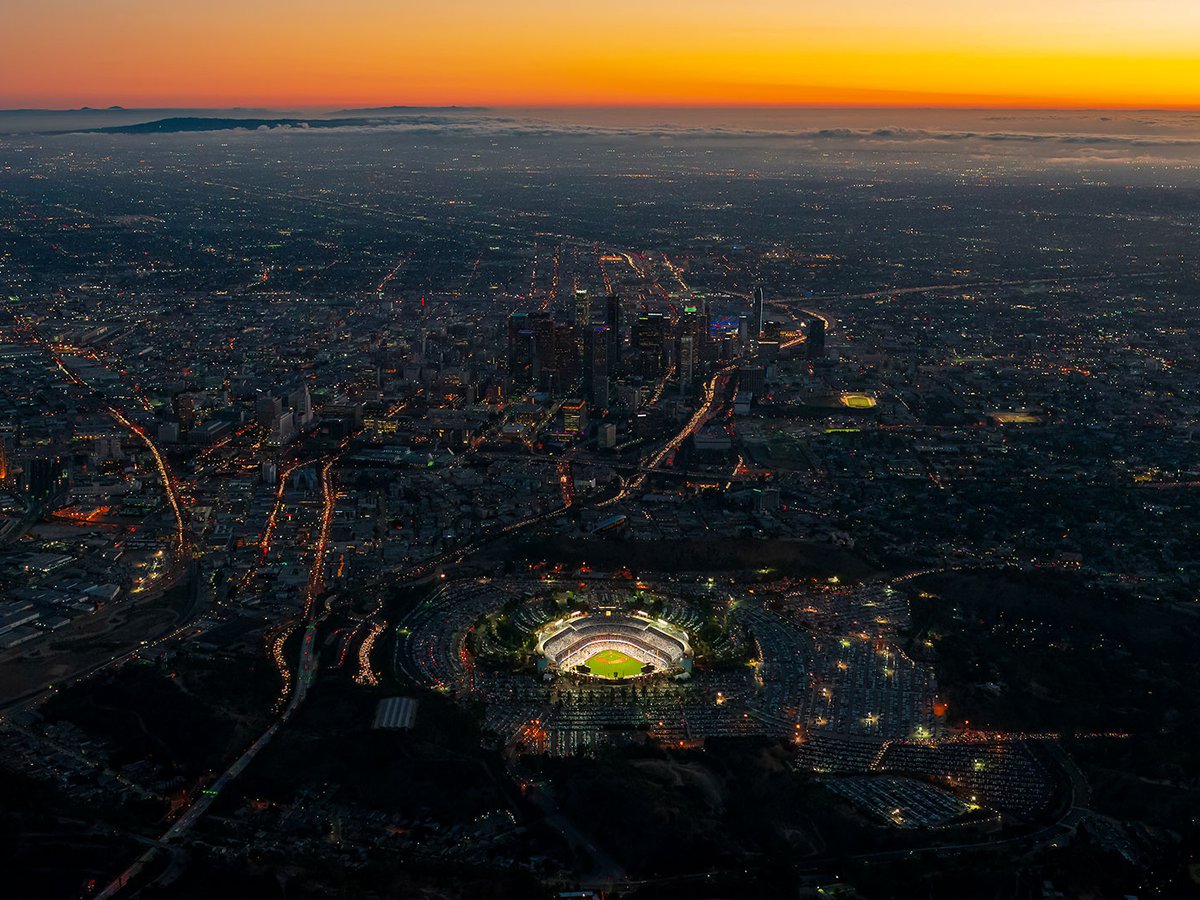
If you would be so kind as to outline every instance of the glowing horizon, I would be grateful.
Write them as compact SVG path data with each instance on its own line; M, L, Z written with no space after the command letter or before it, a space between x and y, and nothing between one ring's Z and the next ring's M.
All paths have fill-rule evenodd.
M752 0L736 5L716 0L611 0L602 7L569 8L549 0L446 0L435 7L382 0L242 0L210 0L199 8L140 0L47 0L9 12L0 45L0 107L124 106L128 107L579 106L912 107L1080 109L1200 108L1200 4L1184 0L1012 0L1003 7L981 0L912 0L902 8L884 0L841 0L835 8L801 9L798 0Z

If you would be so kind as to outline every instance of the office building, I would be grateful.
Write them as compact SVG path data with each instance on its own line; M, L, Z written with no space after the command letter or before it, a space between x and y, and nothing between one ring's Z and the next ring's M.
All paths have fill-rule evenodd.
M515 387L527 386L532 383L535 352L534 334L528 313L517 311L509 315L507 331L507 367L509 383Z
M620 366L622 343L622 314L620 297L614 294L605 298L605 325L608 330L609 351L608 356L608 373L611 377Z
M825 351L825 320L813 317L809 323L806 344L806 355L809 360L823 359Z
M757 285L753 290L752 294L750 328L750 338L757 340L763 333L765 322L765 291L763 287Z
M562 409L563 431L577 435L583 433L587 427L587 403L582 399L574 398L563 401Z

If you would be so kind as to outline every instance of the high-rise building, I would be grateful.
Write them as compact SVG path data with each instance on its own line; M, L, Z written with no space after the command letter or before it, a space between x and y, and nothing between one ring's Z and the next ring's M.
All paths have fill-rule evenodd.
M648 353L661 353L668 329L668 320L664 314L657 312L651 312L640 315L634 323L632 333L632 346L637 350Z
M563 427L564 431L574 434L582 434L587 428L587 403L581 399L569 399L564 401L562 407Z
M555 373L557 356L556 347L556 328L553 316L547 313L542 313L534 316L532 322L534 349L534 367L541 377L548 372Z
M26 489L30 496L37 500L49 500L58 494L66 485L66 477L62 460L56 457L35 457L30 460L26 469Z
M752 291L750 334L751 338L757 340L763 333L765 321L765 291L763 287L757 285Z
M516 386L527 385L532 382L532 371L535 352L534 343L534 336L527 313L518 311L509 315L508 324L507 368L510 384Z
M610 375L614 373L619 366L621 358L622 340L622 320L621 301L618 295L613 294L607 296L605 302L605 325L608 329L609 348L608 361Z
M604 325L593 325L586 330L584 345L584 384L589 399L597 406L607 406L608 377L611 369L609 357L610 343L609 329Z
M6 485L9 479L10 474L8 453L6 440L0 435L0 485Z
M584 289L576 289L575 294L575 304L573 312L573 323L577 358L582 362L584 355L584 345L586 332L591 323L591 301L588 292Z
M698 307L689 304L683 307L682 312L679 318L679 334L689 334L698 340L702 325Z
M592 377L599 375L608 375L610 368L608 355L610 343L609 330L606 325L592 325L585 332L585 341L584 364L585 376Z
M709 343L708 338L709 331L705 306L687 305L683 310L679 323L679 335L690 335L692 339L692 350L695 364L697 368L705 358L705 351Z
M765 393L766 373L763 366L741 366L738 371L740 390L752 393L758 397Z
M671 321L663 314L656 311L640 315L633 325L631 336L631 345L638 355L647 373L657 373L664 363L665 350Z
M555 354L554 367L561 377L563 384L568 383L579 376L582 356L582 330L566 323L558 323L555 327Z
M823 359L825 348L825 334L826 328L824 319L813 317L809 323L806 344L806 355L809 360Z
M599 409L605 409L609 408L611 400L610 380L608 376L598 376L593 381L590 392L593 404Z
M682 333L679 338L678 361L678 377L682 387L690 386L694 379L696 364L697 344L695 336L690 333Z
M172 406L175 417L185 429L191 428L196 423L196 404L194 395L189 393L179 393L172 398Z
M297 428L306 428L312 420L312 413L311 396L307 385L303 385L288 394L288 405L293 413L294 423Z
M270 428L281 412L283 407L281 398L270 394L261 394L256 398L255 411L256 422L264 427Z
M273 445L280 446L289 442L295 434L294 416L292 411L288 410L279 414L272 423L269 440Z
M575 300L573 324L578 328L583 329L591 323L591 300L588 292L584 289L577 289L575 293Z

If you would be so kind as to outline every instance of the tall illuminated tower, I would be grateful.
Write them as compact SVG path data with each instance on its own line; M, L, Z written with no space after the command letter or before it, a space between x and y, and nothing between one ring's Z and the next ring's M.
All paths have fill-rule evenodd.
M690 386L693 382L696 367L697 347L697 340L694 334L686 333L680 335L678 349L678 378L681 388Z
M574 318L573 323L577 329L583 330L590 324L591 318L591 299L586 289L576 289L575 296Z

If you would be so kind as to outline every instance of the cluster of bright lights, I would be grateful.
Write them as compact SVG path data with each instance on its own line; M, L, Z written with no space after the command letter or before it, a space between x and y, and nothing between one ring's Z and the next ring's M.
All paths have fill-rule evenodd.
M271 643L270 652L272 660L280 675L282 684L279 696L279 702L285 701L292 689L293 674L285 656L284 649L286 643L297 627L294 623L288 623L278 632Z
M381 622L373 621L359 648L358 657L358 671L355 677L356 683L366 686L377 686L380 680L371 665L371 654L376 641L385 628Z

